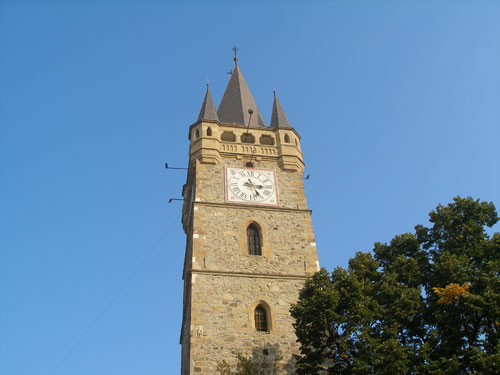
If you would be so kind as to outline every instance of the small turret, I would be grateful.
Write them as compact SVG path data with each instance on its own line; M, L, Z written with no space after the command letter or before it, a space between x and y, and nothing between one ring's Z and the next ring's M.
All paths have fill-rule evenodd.
M272 128L292 128L278 99L276 95L276 91L274 91L274 99L271 119L270 126Z
M209 84L207 84L207 89L205 97L200 111L198 117L198 121L202 120L215 121L219 122L219 118L216 111L209 88Z

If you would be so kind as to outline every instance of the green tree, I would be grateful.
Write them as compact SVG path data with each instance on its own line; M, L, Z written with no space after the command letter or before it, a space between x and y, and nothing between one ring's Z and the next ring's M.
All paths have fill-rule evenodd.
M277 374L278 368L277 363L281 358L278 353L264 355L256 353L265 351L267 354L270 351L275 352L271 349L263 349L265 350L256 349L252 356L246 356L239 352L235 352L236 361L232 362L225 360L218 362L217 367L217 371L219 375L273 375Z
M369 253L358 252L350 261L347 269L337 268L330 275L324 268L306 282L297 302L291 309L301 353L297 357L297 373L301 375L330 374L364 375L369 374L424 374L429 375L500 374L500 233L495 233L491 238L484 229L493 226L499 219L493 204L467 198L456 197L448 206L438 206L430 215L430 227L416 225L414 234L408 233L396 236L389 244L375 243L373 251Z

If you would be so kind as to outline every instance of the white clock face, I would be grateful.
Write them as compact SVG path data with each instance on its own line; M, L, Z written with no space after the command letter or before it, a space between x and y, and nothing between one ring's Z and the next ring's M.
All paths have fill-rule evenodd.
M227 202L254 204L269 205L278 206L278 201L275 174L273 170L264 170L241 168L225 167L225 179L226 201Z

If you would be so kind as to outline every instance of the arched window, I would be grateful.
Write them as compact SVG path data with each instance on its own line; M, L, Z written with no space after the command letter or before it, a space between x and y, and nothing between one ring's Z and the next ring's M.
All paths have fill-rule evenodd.
M199 129L196 129L195 133L195 137L196 139L199 138L200 134Z
M260 232L258 227L254 224L253 223L248 226L247 230L247 234L248 252L251 255L262 255L261 246Z
M255 137L250 133L246 133L241 135L241 142L244 143L255 143Z
M268 135L262 135L260 138L260 144L267 145L274 145L274 138L272 136Z
M207 136L212 136L212 130L209 126L207 129Z
M227 142L234 142L236 141L236 137L235 134L229 131L224 131L221 136L221 140Z
M257 331L268 332L267 315L266 311L263 307L262 305L258 305L255 309L254 313L255 327Z
M290 143L290 138L288 134L285 134L284 139L285 143Z

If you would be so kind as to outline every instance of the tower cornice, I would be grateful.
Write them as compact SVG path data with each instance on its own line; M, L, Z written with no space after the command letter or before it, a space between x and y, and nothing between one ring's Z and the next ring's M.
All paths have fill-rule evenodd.
M301 280L307 280L312 276L309 274L289 274L267 273L243 272L234 272L222 271L207 269L197 269L193 268L188 270L187 269L187 274L205 274L217 276L227 276L240 277L242 276L250 278L269 279L278 279Z
M247 204L249 205L238 203L226 203L228 202L221 203L202 201L198 201L194 200L193 205L208 206L226 208L230 208L239 209L247 207L248 208L264 210L278 212L284 212L305 213L312 214L312 210L308 209L302 209L290 208L275 206L255 205Z

